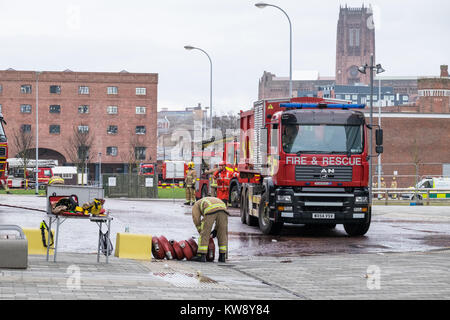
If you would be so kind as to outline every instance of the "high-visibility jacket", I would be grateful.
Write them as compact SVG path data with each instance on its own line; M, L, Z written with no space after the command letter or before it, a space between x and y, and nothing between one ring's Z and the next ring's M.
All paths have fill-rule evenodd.
M186 187L194 187L194 185L196 181L196 171L193 169L188 169L186 174L185 183Z
M219 211L223 211L229 214L226 204L218 198L212 197L205 197L197 201L196 201L192 209L192 216L194 224L199 232L202 230L202 218L206 215L213 214Z

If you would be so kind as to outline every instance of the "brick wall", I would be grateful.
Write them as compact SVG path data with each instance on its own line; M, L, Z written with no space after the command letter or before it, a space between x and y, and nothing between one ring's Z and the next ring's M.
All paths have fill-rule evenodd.
M157 111L157 91L158 75L150 73L126 73L58 72L44 72L39 75L39 148L55 150L68 162L72 162L69 155L65 150L64 146L73 134L73 128L81 124L89 126L89 132L94 138L91 151L94 156L93 163L98 161L98 153L102 152L102 164L119 164L127 161L123 159L128 155L134 139L139 138L139 144L147 148L146 153L146 161L156 161ZM0 95L0 102L3 114L7 123L5 127L9 142L11 158L18 152L12 142L14 130L19 130L22 124L31 124L31 131L35 136L36 126L36 73L32 71L0 71L0 84L2 88ZM109 145L118 147L118 156L106 156L106 149ZM31 113L20 113L20 104L29 104L33 107ZM31 94L21 93L20 88L25 84L33 85ZM60 134L53 134L49 133L49 125L60 125ZM49 113L49 105L61 105L61 113ZM118 125L118 133L113 135L107 133L108 125ZM89 105L89 114L80 114L77 109L81 105ZM136 126L146 126L146 131L145 135L136 135L135 130ZM58 85L62 88L60 94L50 93L50 85ZM118 114L107 114L107 106L118 106ZM89 94L79 94L78 90L79 86L89 86ZM107 94L107 89L110 85L118 88L118 94ZM146 114L136 114L136 106L146 106ZM136 88L146 88L146 95L136 95Z

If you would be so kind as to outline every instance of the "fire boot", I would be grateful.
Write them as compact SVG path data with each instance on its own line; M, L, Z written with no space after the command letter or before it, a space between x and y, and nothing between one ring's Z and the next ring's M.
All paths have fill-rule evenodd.
M226 253L219 253L218 263L219 262L225 263L226 261Z
M199 254L197 255L190 260L190 261L201 262L206 262L206 254Z

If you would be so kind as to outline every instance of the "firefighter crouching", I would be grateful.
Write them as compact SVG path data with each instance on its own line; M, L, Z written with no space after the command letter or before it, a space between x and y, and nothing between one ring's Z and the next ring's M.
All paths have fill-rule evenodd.
M196 172L194 169L194 163L189 161L188 165L188 169L186 175L185 181L186 191L186 200L185 205L192 205L194 204L196 199L195 196L195 188L196 176Z
M216 197L217 195L217 178L215 173L219 170L217 165L215 165L214 168L210 169L205 171L205 174L209 175L209 178L211 190L211 195L212 197Z
M228 235L228 213L226 204L220 199L213 197L205 197L195 202L195 203L192 209L192 215L193 221L200 235L198 242L197 256L191 259L191 261L206 262L206 257L210 236L218 238L219 254L218 262L225 262L227 257ZM215 229L211 231L214 225L215 223Z

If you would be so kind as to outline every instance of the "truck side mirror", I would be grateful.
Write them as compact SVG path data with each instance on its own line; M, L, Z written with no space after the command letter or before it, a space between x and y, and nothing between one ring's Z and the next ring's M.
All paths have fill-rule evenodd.
M376 146L375 151L377 151L375 152L379 154L383 153L383 146Z
M376 141L376 145L378 146L382 146L383 142L383 129L378 129L375 131Z

